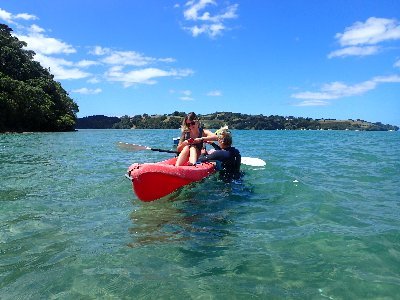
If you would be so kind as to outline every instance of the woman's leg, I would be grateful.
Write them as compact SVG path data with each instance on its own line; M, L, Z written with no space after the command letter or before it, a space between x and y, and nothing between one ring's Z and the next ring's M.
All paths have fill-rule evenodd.
M175 166L180 166L184 165L188 161L189 155L189 146L185 146L180 153L176 162Z
M195 147L190 147L190 151L189 162L193 165L195 165L199 156L199 150Z

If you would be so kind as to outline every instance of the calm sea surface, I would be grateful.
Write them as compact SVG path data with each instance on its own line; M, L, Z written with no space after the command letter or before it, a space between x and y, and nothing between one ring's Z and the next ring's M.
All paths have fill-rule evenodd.
M268 161L264 168L242 167L245 174L242 183L225 184L213 176L179 191L166 198L149 203L140 202L133 193L130 181L123 176L127 168L133 162L154 162L168 158L170 154L147 151L127 151L116 146L117 141L133 143L168 149L172 147L172 138L179 135L178 130L82 130L71 133L0 134L0 299L299 299L400 299L400 132L302 131L234 131L234 143L244 156L257 157Z

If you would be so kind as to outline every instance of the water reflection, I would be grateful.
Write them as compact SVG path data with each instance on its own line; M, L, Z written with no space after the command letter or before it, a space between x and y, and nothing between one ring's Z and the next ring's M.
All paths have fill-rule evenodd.
M230 236L234 235L234 222L237 204L241 198L243 201L243 193L249 193L238 184L225 184L213 177L205 180L204 182L195 184L185 188L167 198L148 203L136 203L135 207L130 216L133 226L128 230L132 235L133 241L128 245L131 247L137 247L151 244L168 243L180 243L184 242L210 244L210 245L223 244L223 240Z
M183 211L172 206L173 205L164 204L159 206L153 205L139 205L130 215L133 225L129 230L135 240L128 245L131 247L136 247L155 243L174 242L187 239L181 233L185 230L186 224L191 222L185 219Z

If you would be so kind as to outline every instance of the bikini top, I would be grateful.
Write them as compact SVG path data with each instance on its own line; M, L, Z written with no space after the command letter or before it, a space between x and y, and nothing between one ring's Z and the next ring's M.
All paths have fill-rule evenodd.
M188 132L182 132L181 140L179 141L183 142L182 141L190 139L190 131L186 131ZM203 143L199 143L198 144L194 144L192 145L200 150L203 148ZM201 138L203 135L203 128L201 127L199 127L199 133L198 137Z

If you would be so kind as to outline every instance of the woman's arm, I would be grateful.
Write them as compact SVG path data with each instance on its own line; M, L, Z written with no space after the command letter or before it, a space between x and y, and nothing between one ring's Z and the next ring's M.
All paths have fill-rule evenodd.
M177 152L181 152L185 146L189 145L190 144L188 140L186 138L187 134L186 132L182 132L180 140L177 147Z
M204 140L208 142L211 141L216 141L218 140L218 136L209 130L205 129L203 132L203 137L205 133L205 135L206 135L204 139Z
M181 152L183 148L187 145L188 145L188 141L186 140L184 141L179 143L176 150L178 151L176 152Z
M194 141L194 143L209 142L218 140L218 139L217 135L216 135L209 130L205 129L204 128L203 133L201 138L196 138Z

